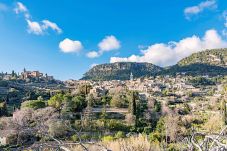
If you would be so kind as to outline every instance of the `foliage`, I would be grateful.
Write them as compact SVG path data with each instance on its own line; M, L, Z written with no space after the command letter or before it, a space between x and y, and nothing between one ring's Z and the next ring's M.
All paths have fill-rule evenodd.
M49 130L48 131L51 136L56 137L64 137L66 136L68 131L68 127L67 127L65 122L64 121L60 121L52 120L54 121L49 121L48 128L49 126Z
M110 102L110 105L113 107L119 107L117 108L127 107L128 103L128 101L127 97L123 94L115 94L112 98Z
M179 73L185 73L188 75L209 75L213 76L220 75L226 75L227 73L226 65L227 61L227 49L215 49L211 50L207 50L192 54L192 55L181 60L175 65L170 67L164 68L159 67L149 63L143 63L125 62L121 62L106 64L97 65L84 74L83 78L81 79L86 80L129 80L131 72L132 72L134 77L137 78L146 76L157 75L175 75Z
M156 112L160 112L162 108L161 102L155 100L154 105L154 109Z
M109 135L108 136L104 136L102 139L102 141L107 142L115 140L114 139L114 137Z
M98 65L94 67L84 74L84 77L81 79L88 80L129 80L131 72L132 72L134 77L136 78L141 77L147 75L153 75L158 72L162 70L162 68L154 65L150 63L144 63L126 62L117 62L119 63L115 63Z
M79 94L87 95L90 91L92 87L90 86L92 85L87 84L83 84L79 86L78 91Z
M0 116L4 116L7 115L7 106L6 102L0 102Z
M6 81L0 80L0 87L7 87L8 86L8 82Z
M208 85L213 85L216 83L211 80L207 78L199 76L200 77L196 77L194 78L189 80L190 84L191 82L193 86Z
M62 107L62 103L64 99L64 98L63 94L57 94L53 96L49 99L51 100L48 100L48 105L57 109L60 109Z
M114 137L117 139L122 138L126 137L125 136L125 133L122 131L118 131L115 135Z
M64 94L58 93L60 94L57 94L51 97L49 101L48 99L48 105L55 108L59 110L59 108L62 112L66 113L67 112L77 112L82 111L87 105L87 101L86 103L85 96L83 95L78 95L74 96L74 97L69 94Z
M130 126L127 125L122 122L123 121L118 120L110 119L112 120L108 120L106 124L106 128L112 131L125 131L126 132L130 130Z
M72 100L75 104L75 111L82 111L87 105L87 103L85 99L85 96L81 95L79 95L74 97L73 96Z
M207 64L212 65L226 66L225 65L226 61L227 63L227 57L226 59L227 53L227 49L211 49L213 50L200 51L202 52L195 53L191 55L190 56L185 58L178 62L179 65L183 66L191 64L194 64L198 62Z
M26 101L21 104L21 108L26 108L37 109L46 107L46 103L44 101L40 100L30 100Z

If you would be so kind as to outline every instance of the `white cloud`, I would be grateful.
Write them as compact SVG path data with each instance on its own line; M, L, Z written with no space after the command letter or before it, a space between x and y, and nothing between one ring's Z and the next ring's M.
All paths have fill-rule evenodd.
M36 35L41 35L45 33L46 33L46 32L49 28L55 31L60 34L62 31L57 25L57 24L47 20L43 20L42 23L36 22L37 21L32 21L28 19L26 19L28 26L28 32Z
M27 21L28 27L28 32L36 35L42 35L43 34L43 30L41 25L37 22L33 21L30 21L29 19L25 20Z
M14 10L16 14L23 13L25 17L26 18L30 18L30 16L29 12L27 8L23 3L19 2L18 3L17 1L16 6Z
M95 51L91 51L89 52L85 55L89 58L96 58L100 56L101 55L97 52Z
M99 42L98 47L99 47L99 51L91 51L86 54L87 57L90 58L95 58L99 57L105 52L106 52L119 49L121 47L120 42L115 36L111 35L110 36L106 36L104 39L103 38L101 42Z
M118 41L116 37L112 35L110 36L106 36L98 45L100 53L107 51L116 50L120 48L121 47L120 45L120 41Z
M28 25L26 26L28 27L27 31L32 34L39 35L45 34L46 33L48 29L53 29L51 30L55 31L60 34L61 32L62 34L62 29L55 23L48 20L43 20L42 22L34 21L31 20L31 15L29 14L29 10L27 8L23 3L19 2L17 2L15 7L14 10L16 14L20 14L20 13L24 14L25 20L26 20Z
M188 7L184 9L184 12L186 19L190 19L190 17L197 14L202 12L206 9L213 9L217 8L216 0L207 0L205 1L204 1L195 6Z
M207 31L206 31L205 35L201 38L197 36L193 35L192 37L188 37L183 39L178 42L173 41L166 44L164 43L159 43L149 46L146 50L142 50L142 55L132 55L129 57L122 58L118 57L111 57L110 61L111 63L116 62L147 62L155 64L161 66L167 66L176 64L179 60L192 54L193 53L203 50L208 49L218 48L222 48L227 47L227 41L223 40L216 30L212 29Z
M43 30L48 30L46 29L50 28L60 34L61 32L62 34L62 31L58 26L57 24L48 20L44 20L42 21L43 25L42 26Z
M83 49L82 43L79 41L74 41L67 38L65 39L59 43L59 48L60 48L62 52L67 53L72 53L76 52L77 53L81 50Z

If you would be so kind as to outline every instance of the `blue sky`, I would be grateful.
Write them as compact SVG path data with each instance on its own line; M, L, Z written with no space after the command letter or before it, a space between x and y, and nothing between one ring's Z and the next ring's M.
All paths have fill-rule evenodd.
M70 0L59 1L53 0L23 0L19 1L13 0L0 0L0 70L9 72L13 70L21 72L24 67L30 70L39 70L50 75L54 75L58 79L64 80L72 78L79 79L92 65L119 61L148 62L162 66L166 66L174 64L182 58L189 55L194 52L200 51L205 49L227 47L227 4L226 0L175 0L168 1L164 0Z

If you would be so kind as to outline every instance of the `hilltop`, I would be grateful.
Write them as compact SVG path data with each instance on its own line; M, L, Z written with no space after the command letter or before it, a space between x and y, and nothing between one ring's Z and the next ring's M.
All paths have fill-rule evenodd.
M162 75L169 75L167 74L175 75L179 73L182 73L190 75L208 75L212 76L221 75L227 75L227 48L223 49L215 49L202 51L193 54L181 60L175 65L169 67L163 68L150 63L123 62L104 64L97 65L84 74L82 80L129 80L131 72L134 76L134 78L145 77L143 76Z
M205 64L215 66L226 67L227 65L227 48L223 49L217 49L207 50L196 53L194 53L188 57L185 58L181 60L176 64L180 66L185 66L193 64Z
M196 53L194 53L188 57L185 58L179 61L176 65L167 68L160 74L171 74L184 73L188 75L208 75L212 76L223 75L227 75L227 49L214 49L210 50L207 50Z
M84 74L83 80L128 80L130 76L131 72L133 74L134 78L143 77L141 76L148 75L153 75L163 70L161 67L154 65L150 63L144 63L126 62L116 62L118 63L114 63L97 65Z

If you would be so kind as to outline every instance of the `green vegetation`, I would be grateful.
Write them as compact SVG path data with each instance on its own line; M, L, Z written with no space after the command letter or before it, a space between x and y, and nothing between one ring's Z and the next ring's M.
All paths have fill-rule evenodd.
M213 50L200 51L202 52L195 53L191 55L190 56L185 58L178 62L178 65L181 66L185 66L187 65L200 63L203 64L219 66L225 67L227 62L227 49L211 49Z
M46 102L41 100L28 100L30 101L26 101L21 104L21 108L26 108L37 109L46 107Z
M97 65L84 74L84 77L81 79L88 80L129 80L131 72L132 74L133 72L134 78L136 78L148 76L163 75L175 75L179 73L183 73L187 75L199 76L200 75L211 75L209 76L225 75L227 74L227 70L226 66L227 62L227 49L214 49L212 50L208 50L195 53L181 60L175 65L166 68L162 68L149 63L139 63L123 62L108 64Z
M193 86L206 85L215 85L215 82L207 78L203 77L198 76L200 77L196 77L194 78L189 80L190 84L191 82Z
M126 147L130 150L148 150L151 148L155 150L188 150L188 145L193 150L197 150L196 146L189 141L193 141L202 145L201 141L206 138L206 135L214 135L220 132L227 123L227 77L222 75L227 74L225 65L226 59L225 57L226 49L222 51L217 50L213 50L197 53L179 62L179 64L163 71L164 70L151 64L123 63L117 63L109 65L102 65L94 67L90 76L95 80L115 79L117 76L121 79L128 79L130 74L134 69L138 69L134 75L136 77L153 75L151 77L143 78L132 81L74 81L64 82L68 89L63 89L63 84L55 85L45 83L45 88L39 89L34 86L28 87L23 86L24 81L0 81L1 89L0 100L0 131L13 132L20 135L12 138L12 143L8 145L11 150L11 145L26 146L34 146L40 143L44 143L49 145L56 144L59 150L59 144L66 142L72 143L72 147L82 144L86 144L85 147L93 145L97 142L111 148L117 148ZM205 63L216 56L219 57L220 62L217 64L218 58L214 59L215 63ZM201 136L192 137L198 132L202 132ZM174 75L165 76L168 72ZM184 74L176 74L179 72L187 72ZM196 59L202 60L202 62L194 61ZM188 76L191 72L194 76ZM188 142L183 142L186 138ZM201 59L202 54L205 58ZM155 70L155 74L151 73ZM16 77L16 73L12 73ZM92 75L98 73L97 76ZM212 146L208 143L208 147ZM162 72L164 76L160 75Z
M85 73L83 78L81 79L88 80L129 80L131 72L133 74L134 78L142 77L146 75L154 75L158 72L162 70L162 68L154 65L150 63L143 63L125 62L121 62L117 63L107 64L98 65L89 70L87 73Z
M6 102L0 102L0 116L6 116L8 112L7 111L7 106Z

